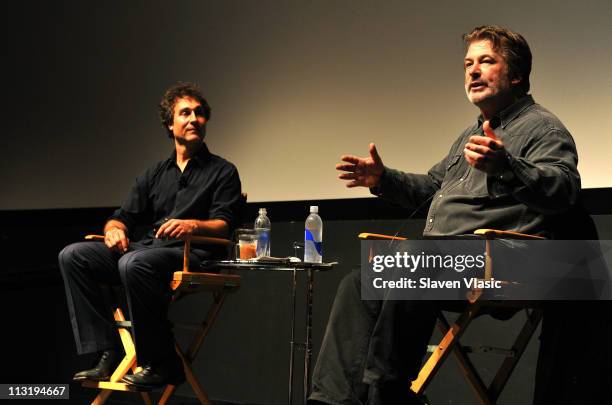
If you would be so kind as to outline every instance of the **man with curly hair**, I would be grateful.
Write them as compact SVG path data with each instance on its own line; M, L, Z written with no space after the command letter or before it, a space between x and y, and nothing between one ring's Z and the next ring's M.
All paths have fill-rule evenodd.
M160 387L168 383L178 384L185 380L182 365L174 350L174 341L167 315L169 299L169 287L173 272L182 266L183 250L180 239L195 234L228 238L235 224L240 202L241 184L236 167L225 159L210 153L205 143L206 127L211 115L211 108L196 85L189 83L178 83L167 90L159 106L162 125L173 142L173 150L168 158L157 163L138 177L123 205L108 219L104 227L104 243L81 242L66 246L59 255L59 263L65 286L69 311L77 348L79 354L99 352L100 358L95 368L75 373L74 380L105 380L109 378L122 355L113 319L99 284L121 285L125 288L139 364L143 367L140 372L124 377L123 382L148 389ZM192 249L190 260L196 266L204 259L222 254L218 247ZM136 227L147 232L139 241L131 241Z

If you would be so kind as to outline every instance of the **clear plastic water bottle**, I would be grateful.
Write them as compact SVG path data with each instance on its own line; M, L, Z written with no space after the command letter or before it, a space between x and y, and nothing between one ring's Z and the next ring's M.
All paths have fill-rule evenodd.
M318 213L318 206L310 206L310 213L305 222L305 233L304 256L304 262L318 263L322 263L322 236L323 226L322 221Z
M266 208L259 208L259 215L256 219L254 224L254 228L257 234L257 246L256 253L257 257L270 256L271 246L271 224L270 220L267 216L267 212Z

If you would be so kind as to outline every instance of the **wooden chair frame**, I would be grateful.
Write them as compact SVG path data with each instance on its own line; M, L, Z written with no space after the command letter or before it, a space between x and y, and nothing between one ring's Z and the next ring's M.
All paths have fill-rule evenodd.
M225 239L199 236L192 236L185 240L183 259L183 268L179 271L174 272L170 287L174 292L173 301L195 293L208 292L213 294L213 302L204 319L198 326L189 346L184 350L175 341L175 349L183 364L186 379L200 402L205 405L211 405L210 399L195 376L192 365L205 339L217 318L221 308L227 295L237 290L240 286L241 277L237 275L199 272L192 272L189 268L189 255L192 243L223 245L230 249L234 246L233 242ZM135 346L130 332L131 322L126 320L121 309L117 308L114 312L114 317L125 352L125 356L113 373L108 381L84 381L81 386L101 389L91 405L103 405L113 391L121 391L140 392L145 405L153 405L150 393L120 381L130 370L135 373L140 370L137 363ZM176 390L176 386L168 384L164 389L157 405L165 405ZM97 235L87 235L84 239L89 240L103 241L105 236Z
M481 403L485 405L494 405L505 386L539 324L542 318L542 310L532 303L502 302L496 302L480 299L482 291L473 291L464 310L451 325L442 312L438 312L438 327L443 336L439 343L433 346L431 353L421 368L417 377L411 384L411 390L419 396L424 396L425 391L451 352L453 352L465 377L474 391ZM460 339L473 320L478 316L500 307L525 309L527 318L510 349L485 348L485 350L476 350L469 346L462 345ZM486 385L468 356L468 353L478 351L495 351L506 356L490 384ZM485 239L486 246L485 257L485 271L484 280L492 279L493 269L491 251L491 241L495 239L545 239L538 236L523 234L514 232L489 229L479 229L473 233ZM359 239L367 239L408 240L402 237L367 233L361 233Z

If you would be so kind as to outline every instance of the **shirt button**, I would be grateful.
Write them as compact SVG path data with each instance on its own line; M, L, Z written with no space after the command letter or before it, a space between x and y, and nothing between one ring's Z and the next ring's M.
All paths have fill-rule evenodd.
M433 221L432 217L431 219L430 217L429 222L432 223Z

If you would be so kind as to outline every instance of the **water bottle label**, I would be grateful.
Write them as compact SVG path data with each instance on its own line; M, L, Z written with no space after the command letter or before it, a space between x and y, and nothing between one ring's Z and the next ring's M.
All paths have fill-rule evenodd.
M307 229L305 229L305 240L307 241L311 241L315 247L316 251L317 251L318 255L322 256L323 255L322 248L322 242L316 242L311 232Z
M267 230L256 230L258 235L258 239L263 242L267 242L269 238L269 231Z
M256 229L257 235L257 247L256 251L257 253L257 257L266 256L270 256L270 230L265 228Z

